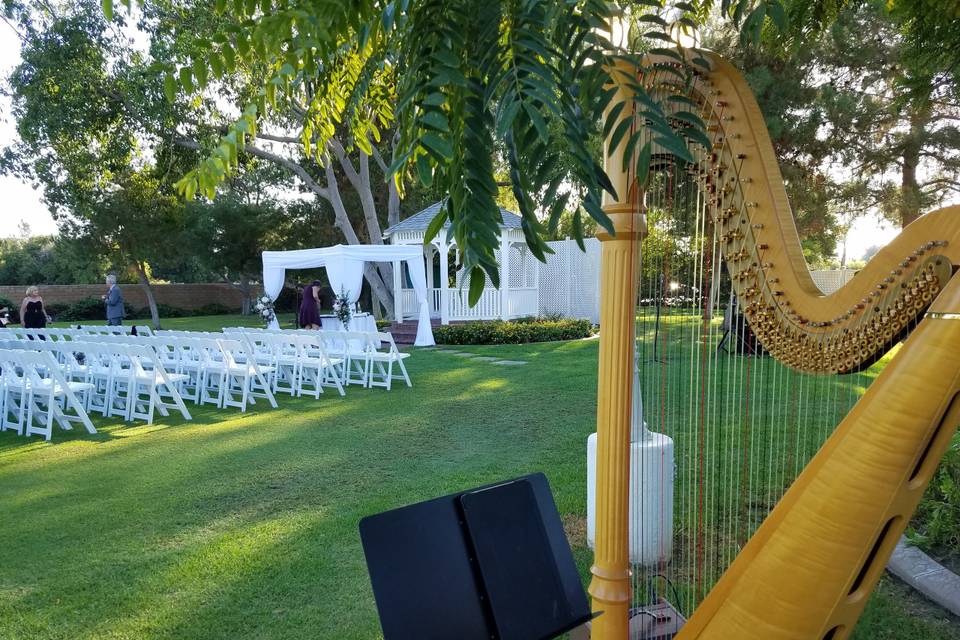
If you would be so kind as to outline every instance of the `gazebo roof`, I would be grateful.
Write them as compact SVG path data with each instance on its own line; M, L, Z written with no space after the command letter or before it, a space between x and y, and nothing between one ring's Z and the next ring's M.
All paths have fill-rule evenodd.
M385 230L384 235L389 236L396 232L401 231L415 232L418 231L426 231L430 223L440 211L443 201L439 201L431 205ZM500 208L500 212L504 222L500 226L501 229L517 229L521 228L521 217L516 213ZM450 222L446 221L443 228L449 228Z

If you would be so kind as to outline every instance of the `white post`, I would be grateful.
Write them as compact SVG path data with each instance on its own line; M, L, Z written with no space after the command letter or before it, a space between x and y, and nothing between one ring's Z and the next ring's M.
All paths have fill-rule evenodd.
M403 306L401 282L401 270L402 262L398 261L393 261L393 277L394 299L395 303L394 312L395 320L398 324L403 322Z
M440 260L440 306L441 324L445 325L449 324L448 284L449 282L449 247L447 242L446 229L440 232L442 239L439 246Z
M564 247L565 255L565 265L566 275L565 279L566 293L566 309L565 318L571 318L571 309L572 281L571 283L572 270L571 261L572 263L573 249L572 244L574 240L567 239Z
M500 251L501 255L500 266L500 283L501 287L500 294L500 302L501 306L500 315L501 319L506 320L509 316L509 292L510 294L509 278L510 244L508 238L509 229L503 228L501 230Z

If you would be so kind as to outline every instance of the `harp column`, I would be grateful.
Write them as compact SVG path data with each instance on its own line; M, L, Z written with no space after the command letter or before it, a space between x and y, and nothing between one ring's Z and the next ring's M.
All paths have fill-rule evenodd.
M639 211L634 184L627 172L622 171L625 144L612 154L605 148L606 169L619 197L615 199L605 195L603 208L613 223L615 235L604 232L598 234L601 244L601 282L597 425L596 508L595 554L590 587L593 611L604 613L592 622L591 640L626 640L628 633L628 619L632 593L628 546L629 474L631 443L631 419L634 365L634 318L638 285L640 240L646 233L645 217ZM621 86L611 105L631 98L627 87Z

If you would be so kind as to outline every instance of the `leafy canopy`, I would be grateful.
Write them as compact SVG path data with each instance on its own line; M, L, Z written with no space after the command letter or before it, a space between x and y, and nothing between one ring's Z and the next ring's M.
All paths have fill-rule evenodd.
M156 62L168 97L201 91L212 80L244 70L259 73L263 82L207 157L178 183L182 194L213 197L219 184L237 167L239 151L267 113L297 110L303 124L299 133L305 155L324 155L332 132L344 125L351 133L350 144L364 149L392 126L399 137L391 168L398 186L406 174L449 195L428 236L437 233L448 219L470 279L470 300L476 301L487 279L499 286L495 255L499 217L494 157L504 157L509 167L509 182L521 213L527 243L541 260L549 250L543 239L556 230L563 210L574 207L573 232L581 237L584 214L608 230L611 224L600 206L604 193L618 197L593 150L596 138L607 137L609 153L626 144L625 162L645 181L651 152L635 129L640 117L658 144L682 159L690 160L689 144L709 144L703 121L690 112L682 118L670 117L697 67L707 64L701 57L681 55L676 29L695 30L713 9L737 26L744 41L758 42L764 30L787 28L788 13L783 0L624 0L618 6L599 0L339 0L215 0L216 28L210 33L195 33L187 55ZM676 61L657 86L639 84L644 63L638 55L615 47L609 35L615 14L629 22L642 49ZM802 18L803 32L820 26L844 0L817 0ZM616 86L631 87L630 105L616 102ZM112 0L102 0L107 16L113 14Z

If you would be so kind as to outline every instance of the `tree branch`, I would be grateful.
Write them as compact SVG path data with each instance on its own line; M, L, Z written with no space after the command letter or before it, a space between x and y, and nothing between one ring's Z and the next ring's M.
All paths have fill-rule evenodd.
M248 144L243 149L246 153L268 160L286 168L300 178L312 192L331 202L330 190L321 186L309 173L305 168L293 161L261 148ZM174 143L185 148L197 150L204 150L203 146L191 139L178 137L174 139Z

